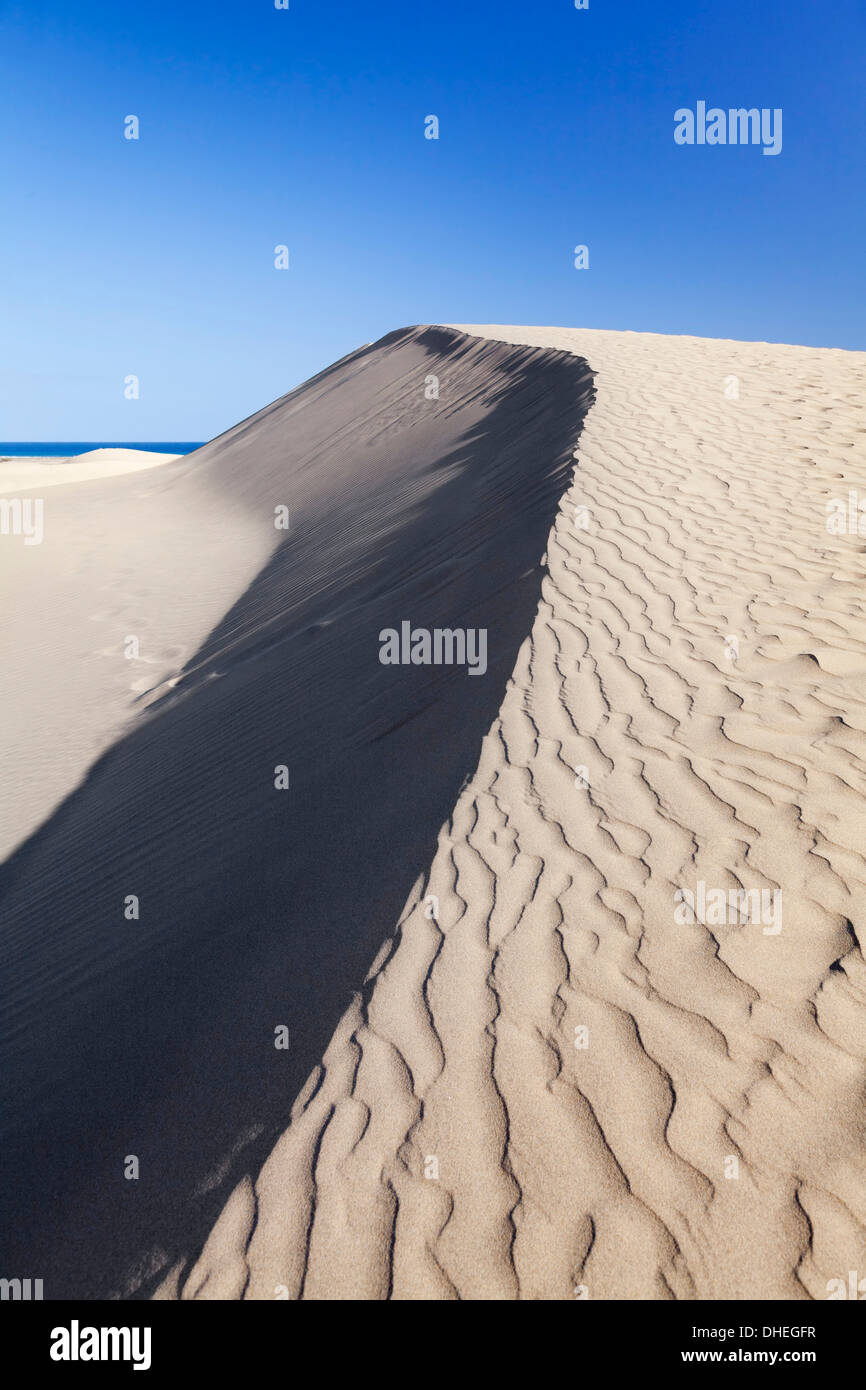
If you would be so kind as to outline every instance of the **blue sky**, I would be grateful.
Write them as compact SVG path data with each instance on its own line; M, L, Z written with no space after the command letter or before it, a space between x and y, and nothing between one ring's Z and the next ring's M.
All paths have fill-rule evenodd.
M866 338L864 147L866 16L856 0L741 0L655 4L648 0L595 0L582 12L569 0L437 0L433 5L394 0L293 0L287 12L267 0L139 0L135 2L0 4L0 439L208 439L365 341L405 324L448 321L559 324L865 348ZM674 111L703 99L720 107L783 108L783 153L767 158L759 146L681 147L673 142ZM573 247L589 246L589 270L574 270ZM140 118L140 140L124 140L124 117ZM277 244L290 247L290 270L273 268ZM424 119L439 116L439 141L424 139ZM135 374L141 398L125 400L124 379Z

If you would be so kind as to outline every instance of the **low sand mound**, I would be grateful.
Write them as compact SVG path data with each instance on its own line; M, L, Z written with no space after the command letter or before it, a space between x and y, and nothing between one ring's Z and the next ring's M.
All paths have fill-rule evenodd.
M78 482L101 480L138 472L172 462L180 455L129 448L103 448L87 451L63 460L54 457L36 458L0 458L0 496L62 486Z
M577 352L595 369L597 394L549 542L541 601L475 772L440 831L438 849L410 896L399 923L294 1106L292 1121L260 1170L241 1177L196 1265L175 1268L158 1293L189 1298L827 1298L829 1281L866 1271L866 1194L861 1175L866 1110L866 971L862 955L866 828L864 539L826 531L828 505L862 484L864 354L680 338L547 329L471 328L470 333Z
M511 347L440 328L402 330L360 350L187 458L134 477L80 483L46 499L44 543L27 548L16 534L0 538L0 563L16 597L3 620L2 696L15 715L5 725L2 819L7 846L19 846L0 872L2 1019L0 1038L2 1268L39 1270L47 1298L152 1289L168 1266L193 1260L242 1172L255 1172L289 1121L292 1107L436 846L437 833L472 773L539 602L544 551L592 391L586 363L566 351ZM483 663L383 665L380 632L486 632Z

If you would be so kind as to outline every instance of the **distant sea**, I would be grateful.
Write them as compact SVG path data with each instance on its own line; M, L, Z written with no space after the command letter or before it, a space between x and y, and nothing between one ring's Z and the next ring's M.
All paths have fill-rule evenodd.
M65 457L103 448L125 448L176 454L188 454L201 447L204 442L106 442L102 441L38 442L14 442L0 442L0 456L17 457Z

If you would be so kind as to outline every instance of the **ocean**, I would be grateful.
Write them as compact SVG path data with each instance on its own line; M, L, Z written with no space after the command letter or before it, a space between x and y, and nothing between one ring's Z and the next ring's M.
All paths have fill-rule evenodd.
M177 454L188 454L201 447L205 441L193 442L90 442L80 441L58 442L17 442L0 442L0 457L66 457L101 448L126 448Z

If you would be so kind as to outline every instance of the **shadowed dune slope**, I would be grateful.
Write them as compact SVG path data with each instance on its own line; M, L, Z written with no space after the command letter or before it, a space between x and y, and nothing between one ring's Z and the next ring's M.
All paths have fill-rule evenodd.
M438 832L474 768L540 601L542 558L593 389L588 364L569 352L492 343L441 327L398 331L347 358L202 449L148 475L53 489L44 575L29 551L22 591L66 575L50 669L21 656L34 688L19 710L33 744L40 737L32 706L66 681L88 697L64 713L73 754L57 774L39 762L26 812L28 836L0 870L0 1058L2 1267L43 1277L46 1297L147 1294L169 1266L187 1267L242 1174L256 1174L434 851ZM379 633L408 619L417 628L487 629L487 673L472 677L465 666L386 666L379 661ZM132 686L119 647L99 654L124 685L86 683L95 657L87 603L114 580L122 592L113 641L145 628L161 656ZM96 536L101 546L86 564L69 562L68 550ZM275 507L289 507L290 531L274 530ZM140 900L139 920L124 917L129 894ZM289 1050L273 1046L278 1026L289 1028ZM139 1160L138 1181L123 1178L129 1155ZM273 785L280 764L289 769L289 790Z

